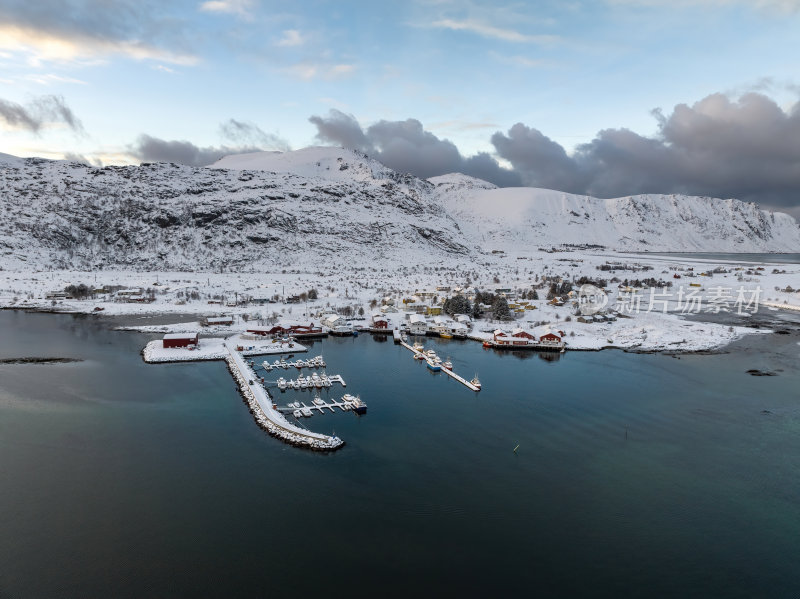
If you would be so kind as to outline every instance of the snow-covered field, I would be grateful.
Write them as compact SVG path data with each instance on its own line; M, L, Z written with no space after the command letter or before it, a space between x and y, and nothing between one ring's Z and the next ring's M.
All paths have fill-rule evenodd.
M645 351L694 351L716 349L743 335L760 331L746 326L754 309L800 309L800 293L786 289L800 289L800 264L763 264L586 250L549 253L537 251L481 255L480 261L454 260L392 270L349 265L321 271L301 264L287 272L255 274L223 273L147 273L124 271L77 272L71 271L24 272L0 270L0 307L130 316L131 329L152 332L201 332L201 352L216 356L211 335L225 336L244 331L249 324L319 324L321 316L332 311L347 311L358 324L368 325L370 315L379 311L384 300L389 297L401 311L387 314L395 324L405 321L403 299L414 299L415 293L433 292L439 301L459 288L486 290L510 289L509 297L537 288L539 300L528 300L529 309L516 313L513 323L481 319L474 322L472 336L487 338L495 328L509 330L517 326L538 334L548 329L563 331L568 349L596 349L612 347ZM577 281L581 277L605 279L609 307L616 307L621 316L613 321L580 323L572 300L561 306L549 305L546 299L550 278ZM97 293L93 299L77 300L44 299L47 294L81 282L98 289L111 286L152 291L153 303L116 302L111 294ZM672 284L671 288L645 288L628 294L618 286L645 277ZM201 318L223 314L235 317L232 326L203 327ZM730 314L727 324L703 322L703 314ZM160 322L169 321L172 313L176 322L154 326L146 324L148 317L160 315ZM310 301L301 295L315 288L318 298ZM179 323L186 315L196 315L196 321ZM302 296L301 302L287 303L290 296ZM242 305L241 300L251 296L257 299ZM184 350L193 360L200 354Z

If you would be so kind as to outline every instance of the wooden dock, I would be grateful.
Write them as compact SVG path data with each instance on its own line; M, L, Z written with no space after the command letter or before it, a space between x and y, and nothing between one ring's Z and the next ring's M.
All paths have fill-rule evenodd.
M451 370L442 367L439 372L443 372L449 376L462 384L471 390L477 392L481 390L481 388L476 386L464 378L457 374ZM415 354L425 355L419 352L405 342L400 341L400 345L401 345Z

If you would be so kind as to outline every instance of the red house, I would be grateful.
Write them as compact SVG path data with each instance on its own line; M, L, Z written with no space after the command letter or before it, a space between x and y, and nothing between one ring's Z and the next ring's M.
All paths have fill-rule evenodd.
M553 332L547 332L540 337L540 342L543 343L556 344L560 344L562 340L561 336Z
M388 319L381 314L375 314L372 318L373 328L380 329L388 329Z
M173 333L164 335L163 340L163 348L176 348L193 346L197 346L199 342L199 337L197 333Z
M252 326L247 328L246 332L252 334L264 336L273 335L282 335L287 331L282 327L277 325L272 327L258 326Z

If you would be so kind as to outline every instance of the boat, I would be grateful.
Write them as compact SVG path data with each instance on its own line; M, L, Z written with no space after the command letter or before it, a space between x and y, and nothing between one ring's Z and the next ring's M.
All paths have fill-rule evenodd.
M305 407L301 408L301 412L304 417L308 417L312 416L312 412L310 408L303 406Z
M355 396L351 401L353 411L357 414L365 414L367 409L367 405L359 398L361 397Z
M303 415L300 409L296 409L293 411L293 415L294 417L299 419Z
M424 348L424 345L418 342L417 342L412 345L413 349L418 352L422 352Z
M279 389L284 390L286 389L287 385L287 380L282 377L280 377L277 381L277 385Z
M441 365L430 358L426 360L427 366L431 371L437 372L441 370Z
M484 341L482 345L483 345L484 348L488 348L492 347L492 343L491 342L487 340L488 341Z
M453 366L452 362L448 359L442 365L445 369L450 370L452 370Z
M325 402L317 395L313 400L312 400L314 404L319 405L324 405Z
M477 373L470 382L473 386L477 387L480 391L481 387L481 384L478 378Z
M447 332L441 332L440 335L441 338L450 339L454 338L453 337L453 335L451 333Z
M263 368L268 372L272 370L272 365L265 361L262 364Z
M304 389L308 388L309 384L308 380L304 377L300 377L298 380L301 389Z
M348 403L352 402L355 398L350 394L344 394L342 397L342 401L346 403Z

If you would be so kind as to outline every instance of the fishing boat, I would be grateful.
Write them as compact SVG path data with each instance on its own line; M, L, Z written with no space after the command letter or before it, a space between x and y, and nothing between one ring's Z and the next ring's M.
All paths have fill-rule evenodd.
M304 417L308 417L312 416L312 412L310 408L303 406L305 407L301 408L301 412Z
M424 345L418 342L416 342L412 346L415 351L422 352L424 348Z
M473 386L477 387L479 391L481 388L481 384L478 378L477 373L470 382Z
M353 410L356 414L365 414L367 409L367 405L361 400L359 396L353 398L351 402Z
M453 337L453 335L449 332L441 332L440 335L441 338L450 339L454 338Z
M430 358L429 357L426 361L428 369L432 371L437 372L441 370L441 365Z
M293 416L298 419L302 417L302 413L300 409L295 409L293 412Z
M268 372L269 372L273 369L272 365L265 361L262 364L263 368Z
M453 365L451 361L449 359L442 363L442 365L443 367L448 370L452 370L453 369Z
M287 385L287 380L282 377L280 377L277 381L277 385L279 389L284 390L286 389Z
M312 400L314 404L319 405L324 405L325 401L321 399L322 398L318 395Z
M426 359L423 353L415 353L413 357L417 360L422 360Z

